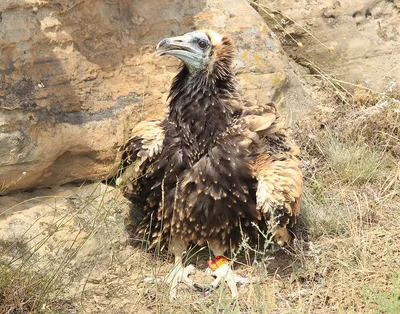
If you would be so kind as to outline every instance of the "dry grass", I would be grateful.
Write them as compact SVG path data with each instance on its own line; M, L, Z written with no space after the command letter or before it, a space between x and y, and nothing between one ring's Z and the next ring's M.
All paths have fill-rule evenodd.
M44 289L51 280L48 276L49 272L43 272L31 271L26 268L13 268L7 265L0 265L0 313L33 313L37 312L44 313L68 313L69 310L74 308L71 302L59 298L61 291L61 286L52 284L50 291Z
M306 274L306 281L323 281L323 285L318 286L318 291L305 293L291 304L304 304L300 312L379 313L396 313L400 311L399 293L400 243L396 241L397 231L400 225L397 218L400 213L400 166L397 153L400 147L400 139L398 135L400 103L390 95L360 92L357 88L351 97L346 96L346 102L340 101L327 113L326 108L317 109L313 117L299 123L297 134L298 140L304 149L303 154L306 178L304 190L303 217L308 241L313 244L314 260L305 259L299 264L296 272L297 280Z
M342 140L334 136L330 136L324 143L324 150L326 154L327 163L342 181L354 184L360 184L365 183L371 180L376 180L386 175L387 166L385 160L385 152L376 151L370 148L364 143L359 142L353 143L349 141Z

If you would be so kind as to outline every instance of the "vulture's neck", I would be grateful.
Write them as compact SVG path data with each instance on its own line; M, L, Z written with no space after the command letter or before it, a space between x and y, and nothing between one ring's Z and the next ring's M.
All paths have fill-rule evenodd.
M191 74L185 65L175 78L170 91L169 115L168 119L175 127L176 132L181 141L184 158L192 163L208 152L213 147L218 136L223 132L231 125L232 121L238 114L237 96L234 77L230 68L224 69L224 73L213 73L203 72Z

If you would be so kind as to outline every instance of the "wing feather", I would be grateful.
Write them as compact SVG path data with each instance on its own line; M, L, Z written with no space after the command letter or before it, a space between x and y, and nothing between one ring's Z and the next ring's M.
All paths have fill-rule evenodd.
M279 223L279 226L274 228L275 236L278 243L282 244L290 240L290 236L285 226L300 212L300 199L302 191L302 179L301 162L299 157L300 151L299 147L290 141L287 131L284 126L284 122L277 111L274 104L269 104L264 107L250 108L243 119L247 125L247 129L244 133L254 133L247 138L258 139L258 141L253 140L253 153L256 158L254 164L254 175L258 182L256 195L257 207L264 217L269 218L271 224Z
M274 208L282 209L291 216L299 214L299 209L296 205L296 200L301 197L302 187L302 174L299 161L298 156L287 153L282 153L282 155L286 155L283 160L276 158L276 154L270 154L266 147L266 151L258 156L255 163L255 174L258 181L257 194L257 208L264 214L271 213Z
M117 186L121 188L124 194L135 194L138 188L137 179L141 176L143 176L152 171L152 163L161 152L163 147L164 136L164 131L160 120L146 120L148 121L143 121L136 125L132 132L133 135L122 148L124 152L123 157L123 172L117 180Z

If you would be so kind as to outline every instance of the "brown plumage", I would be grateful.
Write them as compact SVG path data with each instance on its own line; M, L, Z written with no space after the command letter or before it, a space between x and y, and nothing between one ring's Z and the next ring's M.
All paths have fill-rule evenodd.
M253 237L257 233L252 223L258 225L261 230L267 230L269 224L274 227L275 239L281 245L291 240L286 228L289 223L294 222L299 209L302 181L298 147L291 142L274 104L254 106L242 101L237 91L232 65L234 55L232 42L229 36L222 36L212 31L207 30L161 41L157 49L164 48L159 54L171 54L181 59L183 63L171 86L169 98L169 112L163 121L143 121L133 131L133 136L124 147L124 172L118 182L127 196L133 196L142 203L144 217L136 232L153 243L167 244L171 240L183 248L190 243L209 244L215 254L222 254L228 248L239 244L243 236Z

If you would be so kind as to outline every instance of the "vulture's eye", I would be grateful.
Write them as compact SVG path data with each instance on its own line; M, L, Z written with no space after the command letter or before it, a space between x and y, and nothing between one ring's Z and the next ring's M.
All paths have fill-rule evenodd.
M201 40L198 42L198 46L202 49L204 49L208 47L208 42L204 40Z

